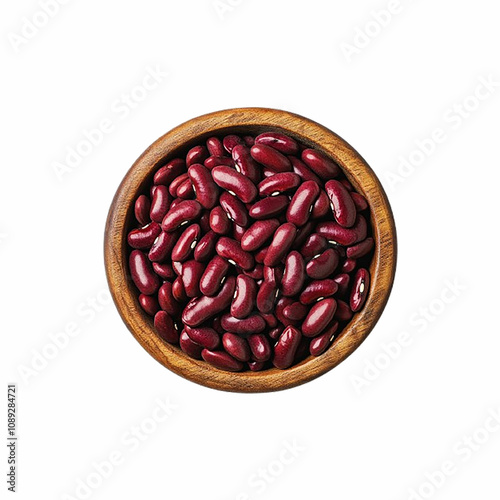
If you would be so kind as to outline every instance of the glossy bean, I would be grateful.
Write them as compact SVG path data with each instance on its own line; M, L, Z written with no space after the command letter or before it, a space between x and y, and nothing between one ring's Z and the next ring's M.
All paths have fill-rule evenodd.
M184 172L186 168L186 164L184 160L179 158L176 158L167 163L166 165L161 167L156 173L153 180L154 185L164 185L168 186L173 180Z
M264 319L268 328L272 329L277 327L278 325L278 321L274 314L266 313L260 313L261 315Z
M179 275L173 282L172 285L172 293L176 301L181 302L182 302L186 301L188 297L187 296L184 287L182 279Z
M271 197L264 198L260 200L253 204L249 211L249 215L254 219L258 220L272 218L285 211L289 203L288 197L284 195L279 196Z
M256 305L256 299L258 287L254 279L248 276L239 274L236 279L236 288L234 297L232 301L230 311L232 316L236 318L241 319L248 317Z
M276 172L284 172L293 170L290 160L284 155L272 147L264 144L256 144L250 148L250 152L255 161Z
M334 277L333 280L337 283L338 287L338 291L340 295L344 295L348 290L350 280L350 276L349 275L345 273L341 273Z
M224 156L218 157L220 156L210 156L205 160L203 164L208 170L212 170L214 168L218 166L223 166L234 167L234 162L231 157Z
M328 196L324 190L320 190L320 194L315 202L310 216L314 219L320 219L324 217L328 213L330 209L330 205Z
M261 264L263 264L269 247L267 246L263 247L262 246L259 250L254 253L255 261Z
M353 285L350 296L350 300L349 304L352 311L355 312L359 311L363 306L366 300L368 294L370 283L370 275L368 270L363 268L359 268L354 278Z
M209 155L209 153L206 147L202 145L198 145L190 149L186 156L186 162L187 168L195 164L202 164Z
M319 185L323 184L322 183L321 179L299 159L295 157L291 156L289 158L292 164L293 170L294 173L299 176L302 181L313 181Z
M223 146L226 151L230 154L232 153L233 148L237 145L243 145L244 141L237 135L232 134L225 136L223 139Z
M306 316L309 310L306 306L299 302L294 302L284 308L283 313L286 318L293 321L298 321L303 320Z
M253 158L250 153L250 149L244 145L236 145L232 150L232 159L233 159L236 171L247 177L254 183L258 183L261 177L260 172L261 169L259 165Z
M176 197L177 197L177 191L179 187L180 186L187 180L189 179L187 172L185 172L177 177L173 180L172 181L168 187L169 192L171 196Z
M320 335L312 339L309 346L310 354L315 357L319 356L325 352L332 342L334 338L339 325L338 321L334 321L331 325L327 327L325 331Z
M260 196L276 196L280 194L294 189L299 186L301 179L297 174L290 172L285 172L283 173L278 173L263 180L258 184L258 188Z
M340 245L350 246L365 239L367 235L367 225L366 220L362 215L358 215L354 226L350 228L345 228L341 226L336 222L332 221L318 223L315 231L327 238L327 240L332 241Z
M152 267L155 273L163 279L166 280L175 278L175 273L172 268L171 264L167 263L152 262Z
M201 277L199 286L200 290L203 295L212 296L216 294L220 289L230 267L229 262L218 255L215 255L207 265Z
M253 201L257 195L257 189L254 183L248 178L231 167L223 166L218 166L211 170L212 176L216 184L230 193L240 198L243 203L248 203Z
M234 222L238 225L244 227L248 225L248 212L245 206L238 198L231 194L227 192L223 192L220 197L219 201L220 205L224 210L230 220Z
M312 181L307 181L302 183L293 196L287 211L287 221L299 226L303 226L308 220L312 211L314 202L315 202L319 195L320 191L319 185Z
M336 319L343 322L347 322L351 320L353 315L349 305L344 301L342 300L338 300L337 303L337 310L335 316Z
M197 219L201 213L202 207L196 200L183 200L173 208L171 207L165 216L162 222L162 227L164 231L170 232L185 224Z
M224 329L229 332L241 335L247 335L262 332L266 328L266 324L263 318L258 314L254 314L243 319L236 318L227 313L222 316L221 324Z
M276 132L268 132L258 135L255 139L255 144L263 144L271 147L284 154L291 155L296 155L299 151L299 147L296 141L292 138L284 134Z
M351 192L350 194L353 201L358 212L362 212L368 208L368 204L367 200L363 196L358 193L354 192Z
M306 259L311 259L316 256L317 256L327 249L328 245L327 239L317 233L313 233L308 237L306 241L300 249L301 255Z
M249 361L247 364L248 367L250 371L255 372L260 371L264 369L266 365L266 362L254 361Z
M311 282L305 287L300 296L299 299L302 304L307 305L313 304L315 302L320 299L334 295L338 290L338 286L337 282L332 279L325 279L321 280L315 280Z
M227 353L237 360L245 362L250 360L250 354L251 356L250 348L247 341L243 338L233 333L228 332L223 334L222 341L223 346Z
M349 273L355 270L357 265L357 260L352 258L347 258L343 263L341 268L341 272L344 273Z
M212 136L214 137L209 137L206 141L206 146L208 151L211 156L220 156L220 157L224 156L225 152L222 142L218 137Z
M194 260L190 260L183 263L182 268L182 272L181 276L186 294L189 298L197 297L201 294L200 289L200 281L202 276L205 269L204 264Z
M158 293L158 302L161 309L166 311L169 315L176 316L180 310L180 306L174 297L172 290L173 287L171 283L167 281L159 288Z
M135 203L134 207L134 211L135 217L138 222L141 226L145 226L151 222L150 215L150 210L151 204L150 200L147 196L143 194L138 197Z
M257 295L256 300L257 308L259 312L267 314L272 312L276 299L277 299L278 289L276 282L264 280L260 286Z
M160 285L159 278L154 272L150 262L145 253L139 250L133 250L130 255L129 260L129 267L132 280L141 293L148 295L154 294L158 289Z
M205 209L212 209L216 204L218 199L219 189L212 177L210 170L201 164L194 164L189 167L188 171L188 175L193 187L196 199Z
M142 228L132 230L128 235L127 239L128 243L132 248L139 249L147 249L151 248L156 239L161 233L161 228L159 224L155 222L152 222L146 226Z
M225 237L221 237L216 244L216 250L217 254L226 259L231 263L240 267L244 270L249 270L253 268L255 263L253 255L242 249L242 246L235 240Z
M271 347L266 335L262 334L253 334L248 337L247 341L251 351L252 357L255 361L265 362L271 358L272 352Z
M319 255L310 260L307 264L306 268L306 272L309 277L316 280L321 280L330 277L337 267L339 262L339 255L334 249L330 248Z
M310 221L303 226L299 228L298 229L296 237L293 246L294 249L299 249L304 244L307 239L311 234L316 226Z
M210 215L210 226L211 230L220 235L228 234L231 229L231 221L228 219L227 214L219 204L211 210Z
M202 262L206 262L214 255L216 243L218 239L218 235L214 231L210 230L200 239L196 246L194 250L194 257L196 261Z
M153 316L159 311L160 307L157 300L155 296L150 295L140 294L138 298L139 303L141 307L148 315Z
M291 325L286 327L280 336L274 350L273 364L276 368L283 369L289 368L293 363L297 350L301 341L302 337L301 331Z
M165 311L161 310L162 311L158 311L154 317L154 325L156 330L161 338L167 342L174 344L178 343L179 339L179 333L173 320L171 316Z
M231 355L224 351L211 351L204 348L201 354L203 359L208 363L218 369L227 371L236 372L243 370L244 364L236 359L231 356Z
M182 351L192 358L197 359L202 359L201 354L203 347L193 342L184 329L181 333L179 340L179 344Z
M232 232L233 239L234 239L240 243L243 236L246 231L246 227L241 226L235 223L234 225L233 223L233 234Z
M327 298L322 300L321 300L312 306L307 316L302 325L302 332L305 337L314 337L320 334L327 326L333 318L337 308L337 301L332 298Z
M244 275L245 275L257 281L263 279L263 266L260 264L256 264L254 268L250 270L243 270Z
M331 204L333 215L340 226L347 228L352 227L355 223L357 214L356 207L349 191L345 188L343 184L336 180L331 180L325 183L325 188Z
M266 266L276 266L281 262L292 246L297 234L297 229L295 225L291 223L283 223L275 232L271 243L269 246L263 261Z
M166 260L169 256L176 242L178 236L177 232L168 233L166 232L161 232L159 236L155 240L149 251L148 257L151 262L162 262Z
M289 297L295 296L302 290L306 275L304 259L298 251L291 251L286 258L285 268L281 284L281 291L284 296Z
M346 252L347 258L358 259L363 257L369 253L373 249L374 245L374 240L371 236L353 246L347 248Z
M219 346L220 342L220 338L217 332L213 328L207 327L197 327L193 328L187 325L186 324L185 330L191 340L204 348L209 349L215 349Z
M197 224L193 224L185 229L179 237L173 248L171 252L171 256L172 260L177 261L183 262L189 257L196 245L201 233L201 227ZM170 232L165 234L171 234Z
M185 199L191 199L195 197L195 192L193 186L190 179L188 178L181 184L180 184L176 191L176 195L178 198Z
M316 150L310 149L305 149L302 153L301 158L304 163L316 174L321 178L327 180L336 177L340 172L339 167L329 158L324 154Z
M276 230L281 225L277 219L265 219L267 220L257 221L249 227L243 236L241 242L241 247L247 251L253 251L259 248L271 238Z
M172 267L177 276L181 276L182 272L182 263L177 261L172 261Z

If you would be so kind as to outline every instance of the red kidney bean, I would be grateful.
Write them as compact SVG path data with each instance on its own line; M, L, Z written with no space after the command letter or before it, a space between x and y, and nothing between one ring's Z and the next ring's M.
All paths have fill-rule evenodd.
M190 199L195 197L195 194L193 186L190 179L188 178L177 188L176 195L178 198L185 199Z
M349 273L353 271L356 267L357 263L356 259L348 258L343 262L341 270L344 273Z
M335 336L336 330L338 329L339 323L335 320L322 334L312 339L309 346L310 354L317 357L324 353L332 342Z
M313 231L314 227L315 227L313 223L310 221L303 226L299 228L293 246L294 249L299 249L304 244L306 240Z
M202 164L207 157L209 156L209 152L205 146L200 145L194 147L190 149L186 156L186 162L187 168L194 164Z
M241 247L246 251L254 251L261 247L274 233L281 223L276 219L265 219L267 220L257 221L248 228L242 238L241 243Z
M189 167L188 172L189 179L192 184L197 201L206 209L212 209L217 203L219 191L218 187L213 180L210 170L204 166L199 164L194 164Z
M134 212L136 219L141 226L144 226L151 222L150 215L150 211L151 203L149 199L146 195L140 195L137 199L134 206Z
M285 156L274 148L264 144L256 144L250 148L251 156L259 163L276 172L284 172L292 170L292 166L290 160Z
M199 345L192 341L184 329L181 333L179 340L179 344L182 351L186 353L189 356L195 359L202 359L201 354L203 347Z
M255 139L255 144L263 144L271 147L284 154L295 155L299 152L299 147L296 141L290 137L284 134L275 132L269 132L258 135Z
M224 283L221 290L216 296L212 297L203 296L192 299L185 308L182 314L182 320L184 324L193 327L197 327L209 319L221 312L229 306L232 300L235 288L235 280L234 276L229 276Z
M314 337L318 335L323 331L333 318L337 308L337 301L332 298L328 298L321 300L312 306L307 316L302 325L302 334L307 337Z
M231 229L231 223L222 207L218 205L211 210L210 215L210 226L211 230L220 235L228 234Z
M255 280L262 280L263 278L263 266L260 264L256 264L254 268L250 270L243 270L244 275L245 275Z
M335 319L336 319L343 322L347 322L351 320L353 315L353 314L349 306L346 302L342 300L338 300L337 303L337 310L335 314Z
M346 228L352 227L356 220L357 213L355 204L348 190L344 186L343 184L336 180L331 180L325 183L325 188L331 203L332 210L335 218L339 225Z
M224 156L225 152L223 145L221 141L218 137L209 137L206 142L206 146L208 151L211 156L220 156L220 157Z
M236 145L232 150L232 158L234 162L235 168L238 172L249 178L253 183L258 183L261 177L260 172L260 167L252 157L250 153L250 149L246 146L242 145Z
M132 280L141 293L147 295L151 295L156 292L160 285L158 276L154 272L148 259L145 253L139 250L133 250L130 255L129 260L129 266Z
M314 233L309 236L304 244L300 249L301 255L306 259L311 259L321 254L328 247L328 243L326 239L322 236L316 233Z
M139 249L149 249L153 244L161 232L161 228L159 224L155 222L151 222L151 223L144 227L139 229L135 229L130 232L127 239L128 243L132 248Z
M181 275L185 291L187 296L191 298L196 297L200 295L200 281L204 271L206 267L201 263L194 260L190 260L183 263L182 268L182 273Z
M241 240L245 232L246 232L246 228L237 224L233 224L233 239L234 239L239 242L241 242Z
M338 286L337 282L332 279L326 279L322 280L316 280L309 283L304 289L301 294L299 298L300 302L305 305L309 305L315 302L320 299L334 295L338 290Z
M139 303L142 308L148 315L153 316L159 311L160 307L156 298L156 297L148 295L140 294L138 298Z
M213 350L217 348L220 343L220 339L218 333L213 329L209 327L200 327L192 328L186 325L185 330L190 339L197 344L204 348Z
M165 280L169 279L173 279L175 276L175 272L174 272L172 267L170 263L165 263L153 262L152 265L154 272L161 278Z
M196 246L194 252L194 259L200 262L205 262L211 258L215 251L215 246L218 239L218 235L213 231L209 230L199 241Z
M171 252L171 256L172 260L182 262L188 258L192 252L196 245L201 233L201 227L197 224L193 224L185 229L175 244ZM163 233L166 234L172 234L170 233Z
M359 212L366 210L368 207L368 203L366 199L361 195L360 194L355 192L351 192L350 194L353 201L356 207L356 210Z
M169 314L173 316L178 315L180 308L179 304L174 297L172 290L173 286L170 282L164 282L158 291L158 297L159 307L164 310Z
M222 339L222 343L224 348L231 356L240 361L246 362L250 360L251 352L247 341L243 338L239 336L228 332L223 335Z
M353 285L350 296L350 307L353 312L356 312L360 310L364 304L368 294L368 290L370 285L370 275L368 269L360 268L356 273Z
M177 191L180 186L187 180L189 179L187 172L185 172L174 179L170 184L168 188L170 195L174 197L177 197Z
M237 198L231 194L227 192L223 192L220 197L219 201L220 205L224 210L230 220L235 222L237 226L238 225L243 227L248 225L248 212L244 204Z
M301 181L299 176L297 174L289 172L282 173L277 173L263 180L258 184L258 188L260 196L276 196L280 194L294 189L299 186Z
M319 195L320 191L319 185L312 181L304 181L297 190L291 200L287 212L287 221L296 225L297 226L303 226L308 220L312 211L314 202L315 202Z
M181 276L182 272L182 263L177 261L172 261L172 267L175 273L179 276Z
M350 280L350 276L345 273L343 273L338 275L333 278L335 282L336 282L338 286L338 290L339 294L343 295L347 292Z
M247 335L261 332L266 328L266 324L263 318L259 314L255 314L243 319L236 318L228 314L222 316L221 324L224 329L229 332L241 335Z
M293 168L293 172L300 177L302 181L312 181L318 184L318 185L322 184L322 180L299 159L293 156L289 156Z
M275 281L269 281L265 280L260 286L257 295L256 300L257 308L259 312L268 314L273 310L275 301L277 297L278 291L277 285Z
M164 185L168 186L173 180L184 172L186 168L185 160L178 158L172 160L158 170L154 176L153 183L154 181L154 185Z
M162 222L162 226L163 230L169 232L173 231L179 227L198 218L202 209L201 205L196 200L183 200L173 208L170 208Z
M151 204L150 213L150 217L154 222L161 223L169 208L170 207L171 199L167 186L160 185L156 187L154 192Z
M285 307L283 311L284 316L288 319L294 321L299 321L305 318L308 312L308 308L299 302L295 302Z
M202 357L206 362L215 367L221 370L229 371L233 372L237 372L242 370L244 366L242 362L238 361L226 352L222 351L211 351L204 348L202 352Z
M283 195L280 196L270 197L262 199L252 205L250 209L249 214L252 218L257 220L264 219L272 218L286 210L289 203L288 197Z
M229 263L224 259L218 255L215 255L207 265L201 277L200 284L200 290L203 295L212 296L216 294L220 289L230 267Z
M226 259L231 263L240 267L244 270L249 270L253 268L255 263L253 255L243 250L240 244L235 240L225 237L221 237L216 245L216 250L217 254Z
M165 311L161 310L162 311L158 311L154 317L154 325L156 330L161 338L167 342L174 344L178 343L179 339L179 333L177 329L171 316Z
M265 368L266 364L265 362L253 361L249 361L247 364L248 367L250 371L255 372L263 370Z
M275 232L272 241L266 253L263 261L266 266L276 266L281 262L292 246L297 234L297 229L293 223L283 223Z
M254 137L247 135L248 136L243 136L243 140L245 144L249 147L253 146L255 142L255 141Z
M268 246L264 246L266 247L262 247L254 254L255 260L255 261L261 264L263 264L265 257L267 254Z
M351 183L346 179L340 179L340 181L349 192L352 192L354 188L353 187Z
M274 354L273 363L276 368L283 369L289 368L293 362L302 337L301 331L292 326L287 326L281 335L274 349Z
M253 334L248 337L247 341L251 351L252 357L255 361L264 362L270 359L272 354L271 347L267 338L265 334Z
M357 259L363 257L369 253L373 249L374 245L374 238L370 237L357 244L353 246L347 248L346 253L347 257L351 259Z
M365 219L362 215L358 215L355 224L352 228L345 228L341 226L336 222L332 221L328 222L319 222L316 228L316 232L326 237L328 240L333 241L340 245L349 246L365 239L367 234L367 224Z
M281 283L281 291L284 296L289 297L297 295L302 289L306 276L304 259L298 251L291 251L288 255L286 259L285 269Z
M316 201L313 206L313 209L310 216L314 219L320 219L324 217L328 213L330 209L329 199L325 191L321 190L320 189L320 193Z
M228 135L223 138L223 146L226 151L230 154L231 154L234 147L238 145L243 145L244 141L237 135L231 134L232 135Z
M278 321L274 314L260 313L261 315L264 319L268 327L268 328L272 329L277 327L278 325Z
M254 183L248 178L231 167L223 166L219 166L212 169L211 173L214 180L218 186L241 199L242 202L247 203L252 202L257 195L257 189Z
M182 302L186 301L188 297L187 296L184 287L182 279L179 275L174 281L172 284L172 293L176 301L181 302Z
M223 156L210 156L205 160L203 164L208 170L212 170L214 168L218 166L223 166L234 167L234 162L231 157Z
M221 335L223 335L225 332L221 324L221 317L219 316L217 316L212 319L212 326L215 331Z
M257 287L255 280L245 275L238 275L236 279L236 289L234 297L232 301L230 311L232 316L236 318L241 319L248 317L256 305Z
M306 272L309 277L316 280L324 279L332 275L339 263L339 255L334 249L330 248L323 252L323 253L309 261L306 267Z
M331 179L339 175L340 171L339 167L329 158L324 154L316 150L310 149L305 149L302 153L301 158L304 163L316 174L321 178L326 180Z

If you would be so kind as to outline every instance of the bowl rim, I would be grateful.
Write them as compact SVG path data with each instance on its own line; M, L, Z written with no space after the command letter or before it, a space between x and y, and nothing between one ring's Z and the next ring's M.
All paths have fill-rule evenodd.
M110 207L106 223L104 242L104 256L107 279L112 297L122 319L130 331L146 351L167 368L189 380L211 388L233 392L267 392L287 389L312 380L334 368L356 350L371 332L386 306L394 281L397 257L397 239L394 219L387 196L377 176L357 151L338 135L319 123L294 113L277 109L252 107L221 110L196 117L177 126L156 140L132 165L119 185ZM218 370L202 360L196 360L189 357L177 346L166 343L155 333L151 319L141 309L137 298L138 294L128 274L128 252L126 239L135 199L149 185L156 170L177 153L213 135L221 135L228 132L242 132L246 130L253 133L266 130L281 131L308 145L324 152L336 161L356 190L365 196L370 206L370 215L375 248L370 268L371 279L370 292L363 308L344 328L327 351L318 357L310 357L286 370L270 369L260 372L229 372Z

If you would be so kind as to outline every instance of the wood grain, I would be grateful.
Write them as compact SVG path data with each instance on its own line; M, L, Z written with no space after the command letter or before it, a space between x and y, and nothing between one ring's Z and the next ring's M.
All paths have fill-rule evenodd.
M391 209L385 193L376 175L360 155L340 137L320 124L298 115L279 110L260 108L239 108L212 113L191 120L175 128L154 142L138 159L129 170L119 187L111 205L106 225L104 248L106 270L109 286L116 306L123 320L136 339L155 359L174 372L192 381L215 389L238 392L263 392L287 389L309 381L331 370L353 352L365 339L376 324L388 300L395 275L397 246L395 225ZM133 205L138 194L146 191L157 168L176 155L186 153L189 148L212 135L221 135L227 132L257 134L267 130L281 131L310 146L321 150L336 160L358 192L366 197L371 208L371 222L376 244L370 271L372 279L370 293L363 309L358 313L324 354L316 358L312 357L287 370L270 369L262 372L229 373L215 369L203 361L191 359L177 347L163 342L155 333L151 319L141 310L137 299L138 293L128 274L126 238L133 213Z

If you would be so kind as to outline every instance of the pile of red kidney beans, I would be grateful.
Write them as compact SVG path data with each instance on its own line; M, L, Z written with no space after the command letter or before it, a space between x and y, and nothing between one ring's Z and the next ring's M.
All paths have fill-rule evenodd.
M308 357L321 355L365 302L370 286L369 264L374 244L369 224L369 209L366 199L355 191L337 164L318 150L307 148L290 137L277 132L266 132L255 137L232 135L211 138L189 150L185 157L172 159L156 171L149 193L138 196L134 207L136 223L128 235L130 275L140 293L138 300L144 311L153 317L156 331L164 341L178 345L188 355L227 371L286 369Z

